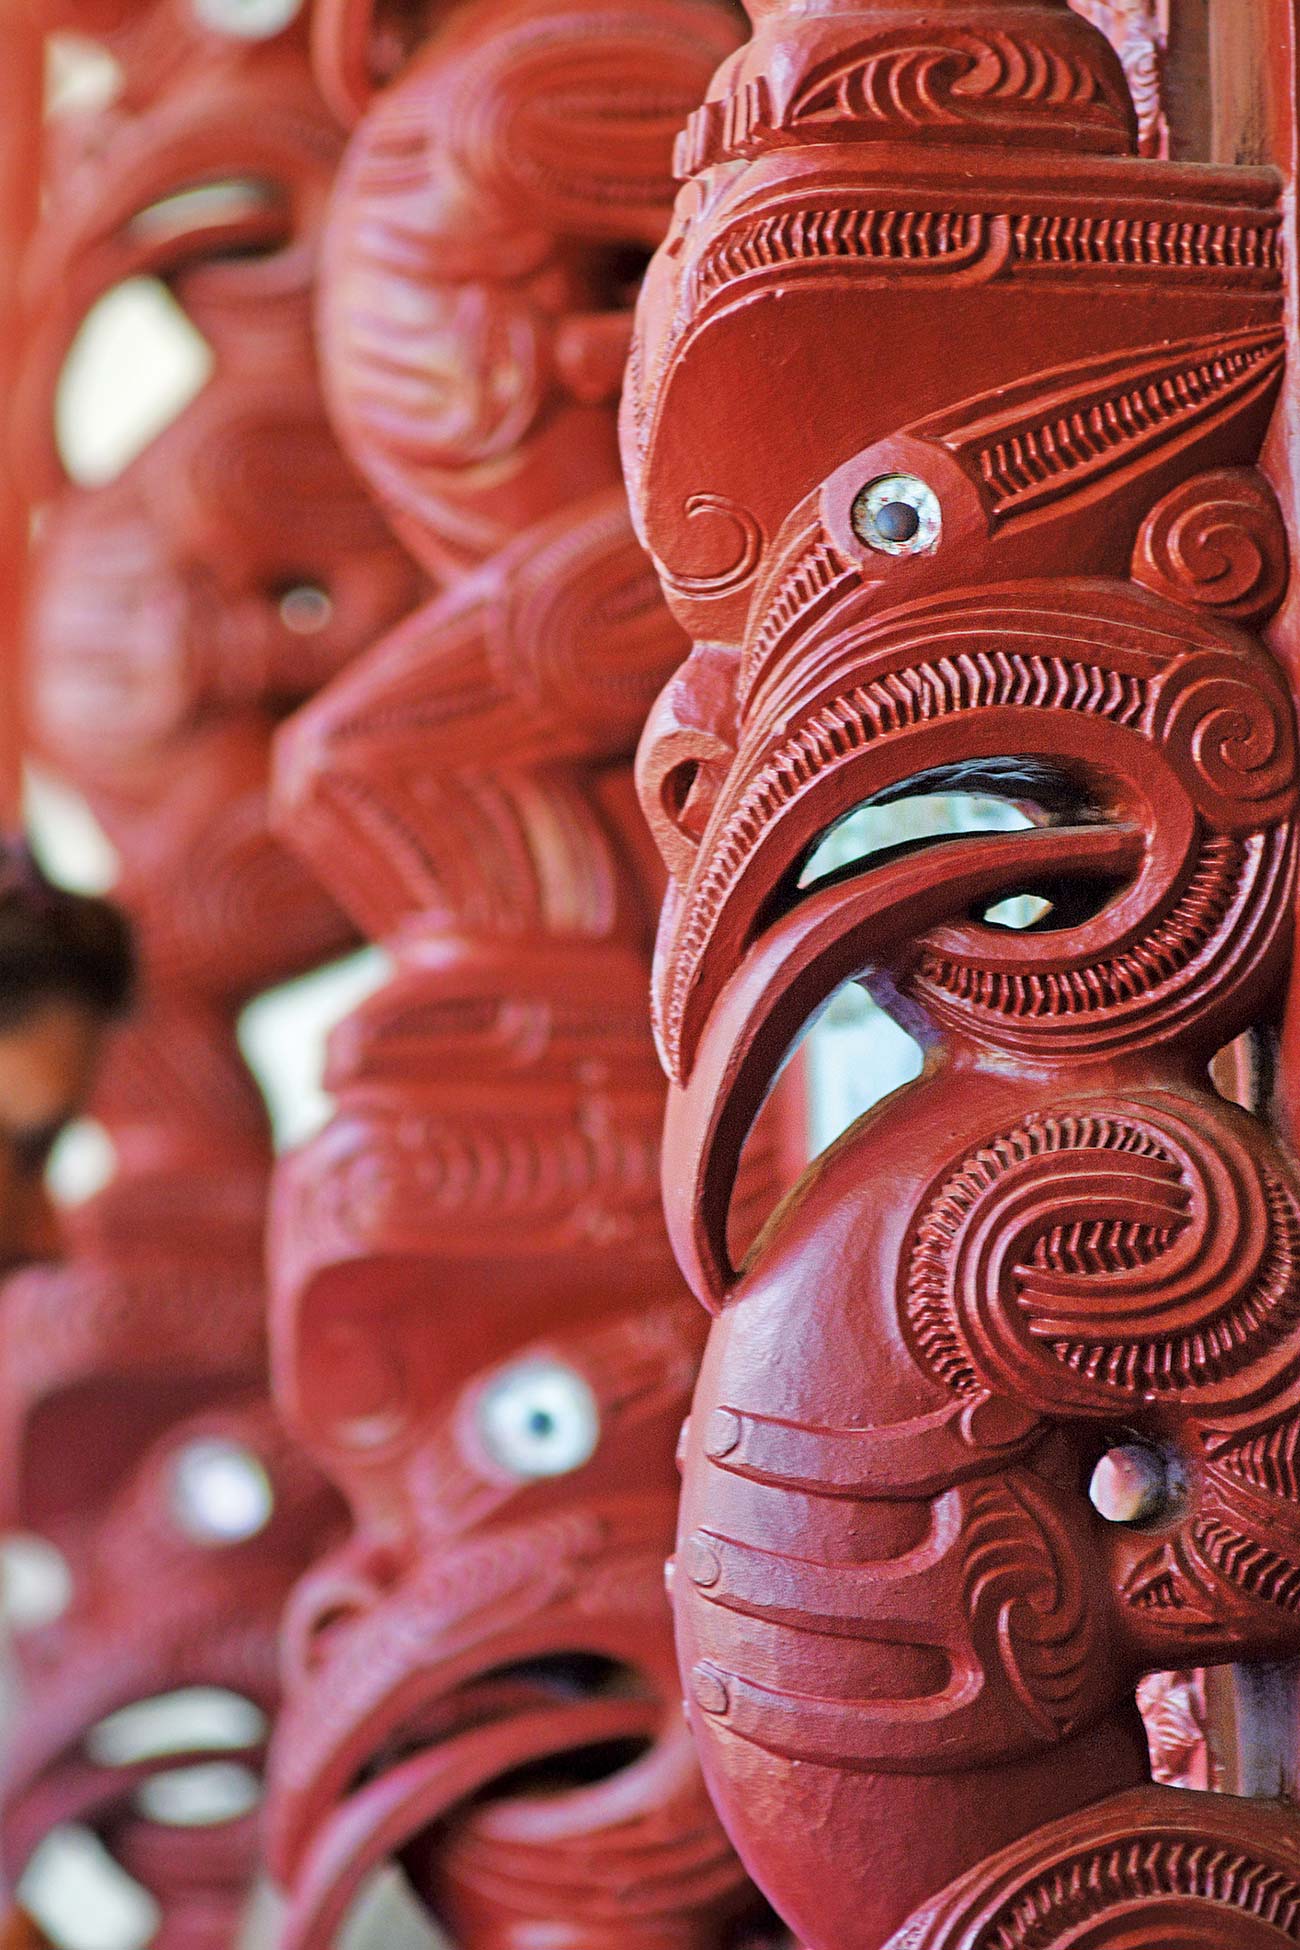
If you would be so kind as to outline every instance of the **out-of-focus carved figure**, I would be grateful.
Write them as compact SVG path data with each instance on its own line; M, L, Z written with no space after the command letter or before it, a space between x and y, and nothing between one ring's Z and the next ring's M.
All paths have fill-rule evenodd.
M274 1375L282 1411L349 1500L353 1534L301 1587L291 1607L287 1704L272 1757L273 1863L290 1896L287 1946L326 1950L374 1870L396 1861L416 1896L467 1950L706 1949L755 1927L753 1898L705 1796L682 1716L661 1575L677 1496L673 1452L701 1347L664 1235L655 1189L662 1094L644 1007L656 872L639 827L628 762L645 710L684 647L631 530L617 462L616 409L640 269L669 221L672 137L735 37L734 18L712 0L481 0L416 21L407 40L363 7L328 5L316 17L317 72L354 133L332 203L320 310L328 397L345 444L438 591L289 723L278 744L277 827L393 962L391 981L334 1035L328 1081L338 1109L328 1129L278 1173L273 1241Z
M44 213L26 264L27 325L17 411L29 496L42 510L29 610L26 696L34 743L87 798L122 862L116 895L137 925L141 963L135 1011L116 1034L91 1107L111 1139L116 1165L108 1185L67 1217L64 1259L12 1277L0 1301L0 1473L7 1521L57 1544L70 1571L71 1597L62 1617L17 1639L23 1705L3 1770L3 1854L13 1879L56 1824L80 1820L160 1906L159 1947L212 1950L232 1945L260 1854L258 1800L267 1728L278 1698L277 1630L289 1587L338 1529L338 1502L277 1424L266 1396L264 1228L272 1149L267 1114L236 1042L236 1015L252 997L350 944L350 924L270 833L266 804L270 740L279 718L408 608L420 583L333 443L314 378L311 304L321 220L340 145L311 82L300 10L142 3L102 8L68 1L44 19L102 37L121 67L121 88L106 107L57 119L47 145ZM160 279L211 350L212 375L192 403L108 483L80 487L66 479L54 435L54 394L72 343L96 301L141 273ZM233 1746L199 1728L179 1754L138 1731L162 1700L197 1688L232 1695L247 1731Z

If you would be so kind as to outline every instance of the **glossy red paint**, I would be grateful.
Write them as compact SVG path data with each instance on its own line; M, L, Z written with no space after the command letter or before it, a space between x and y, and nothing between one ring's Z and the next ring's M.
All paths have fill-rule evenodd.
M1296 776L1292 694L1258 636L1287 590L1287 535L1258 463L1284 364L1278 177L1263 169L1191 169L1146 158L1124 66L1096 28L1056 0L754 4L752 40L720 69L678 152L687 183L642 294L622 430L638 528L694 650L653 711L638 762L642 801L670 878L656 955L654 1016L671 1084L663 1183L678 1261L715 1320L686 1440L674 1603L691 1720L717 1806L748 1868L809 1950L1077 1943L1123 1949L1285 1942L1298 1857L1291 1814L1155 1788L1134 1692L1145 1673L1298 1652L1296 1273L1300 1180L1282 1137L1215 1089L1210 1063L1241 1031L1276 1018L1286 985L1294 895ZM728 1218L747 1139L785 1053L845 982L861 981L926 1047L924 1076L851 1128L813 1168L746 1256L733 1253ZM1028 824L880 851L819 877L818 847L847 816L905 798L956 793L1010 801Z
M645 992L659 873L637 812L629 760L647 708L686 647L632 532L618 465L616 412L639 272L669 223L673 135L736 37L734 17L712 0L477 0L400 26L359 5L320 8L313 39L320 83L354 130L331 203L319 311L327 392L337 432L435 592L285 725L276 746L276 828L393 964L388 983L334 1034L329 1069L333 1121L277 1174L272 1232L274 1376L281 1413L349 1501L353 1534L302 1583L289 1610L288 1697L272 1755L271 1860L290 1898L285 1950L326 1950L376 1869L397 1862L418 1899L467 1947L704 1950L750 1928L756 1902L709 1805L682 1712L662 1577L677 1505L674 1451L704 1337L666 1241L656 1186L663 1088L649 1032Z
M117 893L139 933L142 987L132 1018L115 1033L93 1105L116 1150L111 1182L68 1217L65 1259L14 1276L0 1298L0 1417L5 1521L57 1544L72 1576L65 1614L16 1639L24 1699L1 1784L4 1869L14 1880L55 1825L84 1822L160 1905L159 1947L211 1950L234 1943L261 1853L256 1811L192 1826L159 1810L158 1790L189 1767L216 1762L261 1776L265 1730L234 1752L204 1742L182 1755L121 1757L102 1745L104 1724L122 1711L190 1687L223 1688L265 1723L279 1699L277 1628L290 1585L341 1527L337 1498L277 1424L267 1396L263 1240L272 1148L266 1110L236 1041L236 1014L253 995L351 942L349 923L269 832L266 777L275 722L407 607L417 580L333 443L314 378L311 306L320 229L339 142L311 83L303 21L261 42L199 25L202 10L164 4L50 9L43 22L102 34L121 65L121 89L103 110L57 117L48 133L42 219L26 258L27 327L15 404L28 496L41 512L27 628L27 709L34 747L85 795L121 858ZM213 374L196 399L106 485L67 480L54 437L54 388L89 309L130 276L158 277L212 348ZM224 1516L192 1482L213 1456L253 1488L250 1508ZM291 597L314 591L319 629L304 635Z

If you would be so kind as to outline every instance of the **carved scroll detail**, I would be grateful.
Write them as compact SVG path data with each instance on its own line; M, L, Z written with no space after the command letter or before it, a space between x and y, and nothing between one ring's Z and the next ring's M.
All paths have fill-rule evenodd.
M427 25L406 59L367 36L365 7L328 9L315 50L323 79L353 110L380 75L344 159L330 215L320 312L334 424L435 590L283 728L277 750L277 827L392 962L391 978L335 1035L330 1057L333 1121L277 1172L272 1248L275 1363L281 1410L349 1500L352 1534L303 1581L290 1607L288 1700L271 1761L272 1864L289 1897L284 1950L327 1950L372 1872L388 1862L458 1943L720 1949L763 1914L710 1806L683 1719L662 1583L674 1512L674 1449L702 1339L665 1241L656 1182L663 1093L645 1014L654 883L631 792L630 747L683 643L632 531L618 469L614 418L640 260L668 225L672 137L735 35L714 0L478 0ZM693 503L709 589L744 586L762 539L730 501Z
M670 876L654 968L656 1030L669 1075L665 1203L680 1264L715 1319L686 1443L674 1606L692 1723L719 1808L760 1884L808 1950L1258 1944L1293 1940L1293 1818L1156 1787L1134 1700L1142 1683L1161 1777L1209 1785L1188 1675L1213 1662L1294 1657L1300 1587L1296 1477L1300 1183L1284 1137L1216 1092L1209 1067L1224 1044L1280 1011L1294 896L1297 776L1293 697L1254 631L1282 602L1290 565L1280 509L1257 467L1281 373L1274 192L1248 171L1190 171L1151 159L1163 143L1151 101L1114 113L1115 53L1078 15L1102 13L1136 76L1145 9L872 1L832 13L752 0L753 40L718 72L682 155L691 176L643 291L622 430L636 519L694 649L652 713L637 764L642 802ZM856 981L924 1047L922 1075L849 1127L739 1254L730 1212L751 1129L788 1053L825 1004ZM748 582L716 582L687 509L704 496L742 508L762 547ZM999 811L891 846L891 805Z

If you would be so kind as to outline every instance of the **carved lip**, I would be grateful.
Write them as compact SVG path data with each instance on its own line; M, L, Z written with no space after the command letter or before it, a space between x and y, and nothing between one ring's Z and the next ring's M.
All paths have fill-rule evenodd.
M647 1648L646 1611L662 1588L662 1559L673 1529L672 1498L636 1496L481 1535L421 1567L340 1633L315 1674L288 1700L272 1748L270 1845L275 1872L288 1887L297 1884L318 1836L332 1817L406 1729L422 1726L451 1733L473 1725L484 1681L492 1672L561 1653L589 1652L643 1669ZM667 1668L661 1681L673 1695Z
M945 772L977 778L981 764L1038 761L1087 797L1090 779L1114 801L1122 779L1128 811L1084 818L1075 840L1079 873L1098 865L1128 890L1070 935L1069 964L1095 962L1163 907L1195 836L1187 771L1215 824L1230 833L1262 830L1284 817L1293 797L1293 753L1281 724L1268 782L1241 776L1241 807L1224 809L1223 790L1209 775L1218 757L1176 770L1164 746L1182 734L1177 671L1204 652L1206 676L1238 687L1243 711L1255 695L1264 728L1278 686L1262 662L1247 674L1245 641L1225 626L1212 627L1126 586L1088 582L1027 594L1021 585L943 594L873 617L869 589L850 597L819 622L788 677L761 698L709 823L690 881L660 940L655 995L660 1044L679 1083L689 1074L702 1026L721 986L766 930L812 895L795 890L792 879L816 842L857 806L905 794L909 782ZM990 931L980 953L997 967L1044 962L1040 938ZM1008 851L1008 891L1059 827L992 836ZM1276 899L1276 861L1257 866L1261 900ZM887 853L857 871L883 886L893 866ZM960 881L952 879L952 921L964 920ZM962 839L939 842L954 872ZM1158 828L1150 811L1156 800L1167 810Z
M15 1877L50 1831L65 1820L102 1820L162 1766L175 1766L176 1756L120 1767L96 1764L85 1753L82 1744L92 1729L121 1709L189 1687L220 1687L270 1713L279 1694L275 1624L282 1592L252 1591L245 1583L214 1618L209 1589L159 1602L155 1592L130 1633L120 1630L106 1652L103 1632L92 1624L60 1640L57 1668L50 1679L29 1668L22 1708L7 1753L0 1785L6 1869ZM186 1755L185 1762L208 1759L261 1761L261 1747Z
M613 1927L634 1912L655 1915L736 1902L743 1894L743 1875L706 1800L689 1734L659 1703L611 1699L533 1707L448 1731L441 1744L397 1761L362 1785L322 1823L303 1860L292 1891L281 1950L328 1950L370 1874L491 1783L525 1766L614 1741L632 1741L648 1750L609 1781L484 1808L451 1869L449 1880L477 1883L506 1910L534 1904L570 1924L585 1915Z

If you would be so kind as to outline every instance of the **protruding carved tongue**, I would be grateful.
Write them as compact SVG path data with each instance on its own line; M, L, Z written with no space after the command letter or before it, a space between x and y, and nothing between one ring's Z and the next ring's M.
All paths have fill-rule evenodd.
M349 1913L371 1876L429 1826L491 1782L522 1767L606 1742L647 1737L652 1709L642 1702L611 1701L565 1705L490 1724L400 1764L351 1797L324 1826L305 1861L280 1938L280 1950L331 1950Z
M1132 828L1119 825L1095 828L1048 828L952 839L812 893L763 935L723 989L708 1018L687 1083L670 1094L665 1146L665 1197L669 1231L681 1268L704 1305L720 1307L734 1278L727 1243L727 1218L744 1144L783 1060L803 1028L838 988L890 954L903 936L914 938L969 908L977 898L993 899L1030 875L1077 870L1083 860L1131 869L1137 840Z

